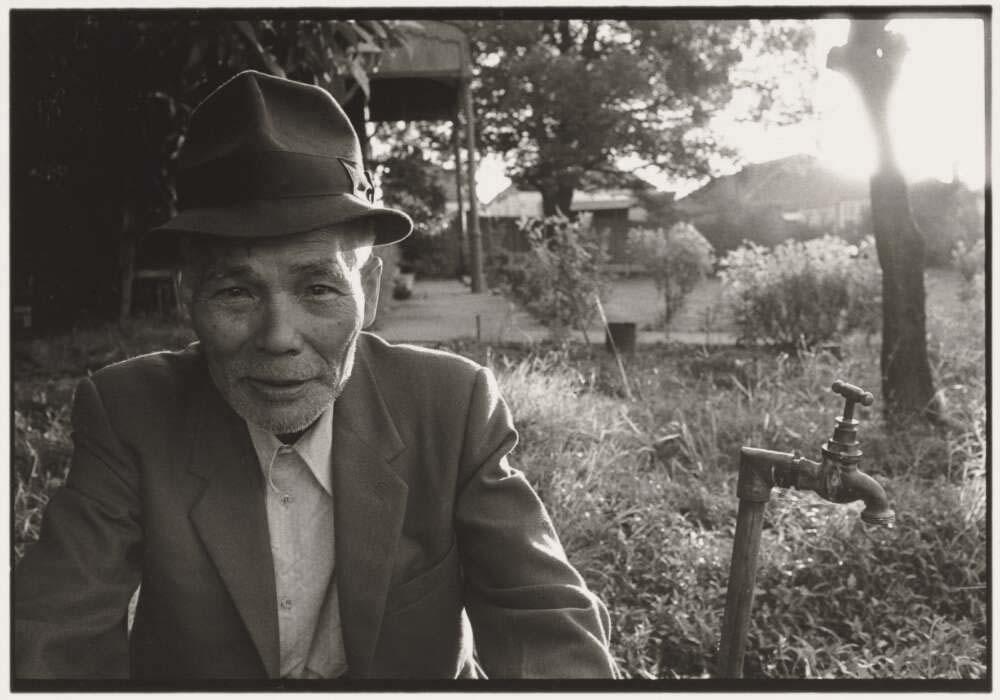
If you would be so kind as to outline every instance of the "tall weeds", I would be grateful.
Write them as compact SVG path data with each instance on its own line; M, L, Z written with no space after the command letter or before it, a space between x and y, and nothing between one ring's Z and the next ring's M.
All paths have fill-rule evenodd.
M769 355L735 350L691 356L666 350L638 355L630 368L643 400L629 404L614 394L614 374L606 361L575 360L562 354L496 364L497 375L523 436L513 460L539 488L572 560L613 612L615 654L628 676L649 678L704 677L713 673L736 512L735 479L740 445L800 451L817 460L843 403L829 388L837 377L878 389L879 375L863 337L844 343L841 359L828 352ZM938 376L954 378L946 387L969 430L955 435L927 429L905 434L887 432L878 406L860 410L864 469L884 482L899 519L892 530L869 527L857 518L862 504L834 505L810 493L775 489L766 512L757 593L745 668L749 677L852 678L982 678L986 668L986 587L983 366L961 352L940 353Z

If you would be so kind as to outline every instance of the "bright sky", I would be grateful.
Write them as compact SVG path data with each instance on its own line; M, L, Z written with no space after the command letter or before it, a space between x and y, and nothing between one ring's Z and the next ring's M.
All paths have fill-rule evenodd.
M984 99L985 95L983 23L979 20L951 18L893 19L887 29L903 34L909 47L897 85L891 117L896 146L905 176L912 181L932 177L949 181L954 173L973 187L983 186L986 156ZM810 58L817 68L817 78L812 90L815 115L806 122L788 127L769 127L760 124L738 123L724 114L714 121L715 129L750 162L760 162L798 153L812 153L837 171L866 178L874 166L874 145L858 92L845 76L824 67L829 48L846 43L849 21L845 19L811 20L817 38ZM484 158L479 173L477 191L486 201L508 185L499 158ZM674 181L666 174L648 170L640 173L660 188L677 191L680 197L699 183ZM621 163L628 168L639 163Z

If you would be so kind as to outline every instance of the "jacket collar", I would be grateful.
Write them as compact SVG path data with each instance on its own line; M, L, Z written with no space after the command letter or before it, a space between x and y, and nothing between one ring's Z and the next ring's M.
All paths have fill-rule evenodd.
M368 334L360 335L353 372L334 408L332 451L336 573L346 654L351 676L364 677L371 665L383 612L396 547L405 515L407 486L391 464L405 446L378 387ZM198 409L192 412L195 435L189 469L207 483L189 514L226 586L255 645L269 677L277 677L280 659L275 586L261 470L245 424L216 390L205 367Z

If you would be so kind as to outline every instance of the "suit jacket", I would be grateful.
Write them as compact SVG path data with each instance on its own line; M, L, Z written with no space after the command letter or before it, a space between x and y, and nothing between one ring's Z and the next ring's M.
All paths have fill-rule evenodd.
M566 559L545 510L523 476L506 462L518 436L490 371L448 353L386 343L373 335L361 334L354 371L335 407L332 431L336 568L345 646L351 678L475 677L480 668L490 677L610 677L616 672L608 651L608 614ZM79 383L73 407L74 452L68 481L49 502L40 537L16 569L14 580L15 678L135 678L139 679L272 678L278 673L279 647L274 580L261 472L245 425L214 387L197 343L184 351L151 354L107 367ZM131 635L126 634L127 601L141 582L141 590Z

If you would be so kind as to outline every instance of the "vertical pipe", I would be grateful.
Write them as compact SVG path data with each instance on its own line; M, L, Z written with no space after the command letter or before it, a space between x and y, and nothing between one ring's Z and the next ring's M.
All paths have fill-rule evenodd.
M747 500L740 498L727 593L727 598L719 649L717 676L725 678L742 678L744 655L756 580L758 555L764 510L768 501Z
M468 153L467 162L468 177L467 182L470 215L469 226L469 238L471 265L471 292L480 294L484 288L483 275L482 244L478 213L478 200L476 192L476 149L474 116L471 89L469 81L463 81L462 88L466 126L467 146Z

